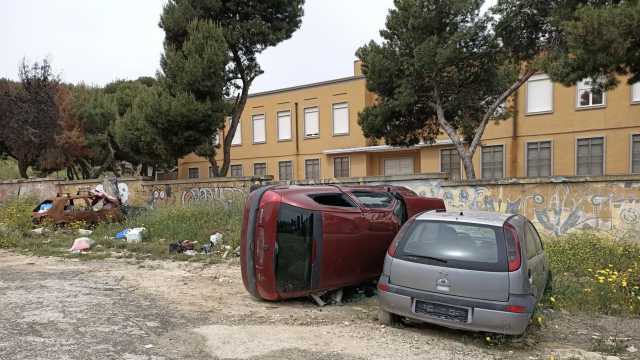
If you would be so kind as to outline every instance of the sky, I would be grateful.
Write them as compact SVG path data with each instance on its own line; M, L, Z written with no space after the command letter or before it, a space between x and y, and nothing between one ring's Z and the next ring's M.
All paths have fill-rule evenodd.
M65 82L103 85L117 79L134 79L140 76L153 76L158 69L164 34L158 24L164 0L0 0L0 77L16 79L18 65L24 57L30 62L47 58ZM306 0L304 7L305 12L301 28L289 39L263 52L258 59L265 73L256 79L251 88L252 93L349 76L353 75L353 64L356 49L372 40L380 41L379 30L383 28L388 11L393 5L393 0Z

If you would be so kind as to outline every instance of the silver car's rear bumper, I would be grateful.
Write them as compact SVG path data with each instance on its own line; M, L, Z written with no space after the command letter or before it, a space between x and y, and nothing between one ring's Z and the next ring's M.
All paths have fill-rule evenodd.
M388 312L413 319L436 324L451 328L475 331L483 331L514 335L523 334L528 324L532 313L514 313L492 309L482 308L481 306L467 306L470 310L469 322L462 322L440 319L419 313L413 312L415 297L390 292L378 291L379 302L382 309ZM429 299L429 293L412 290L412 293L419 293L421 299ZM443 299L439 295L440 303L447 304Z

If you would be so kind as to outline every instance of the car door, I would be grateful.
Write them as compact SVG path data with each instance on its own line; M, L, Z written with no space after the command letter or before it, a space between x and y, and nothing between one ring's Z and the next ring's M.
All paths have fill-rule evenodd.
M526 276L528 277L532 293L538 300L543 293L546 280L545 260L540 247L540 239L537 232L528 219L524 224L525 228L525 245L527 264L527 271Z
M355 190L349 193L353 199L362 209L362 217L365 221L367 230L366 234L362 234L362 239L366 243L367 255L363 270L365 275L378 276L382 269L385 253L401 225L401 219L394 214L394 208L398 200L391 194L385 191L361 190Z

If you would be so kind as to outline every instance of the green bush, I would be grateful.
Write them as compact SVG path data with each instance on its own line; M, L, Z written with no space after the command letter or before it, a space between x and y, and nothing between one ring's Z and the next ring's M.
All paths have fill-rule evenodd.
M0 248L7 248L14 247L21 238L28 235L32 227L31 216L32 210L35 205L33 200L28 198L11 198L0 205Z
M584 232L580 232L545 241L545 248L553 275L553 302L555 306L571 311L582 311L614 315L621 314L640 315L640 244L617 240L602 234Z

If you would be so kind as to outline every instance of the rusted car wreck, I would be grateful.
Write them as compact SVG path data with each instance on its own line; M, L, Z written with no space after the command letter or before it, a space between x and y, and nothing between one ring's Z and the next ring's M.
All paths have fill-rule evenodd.
M403 223L415 214L428 210L445 210L444 202L440 199L422 197L405 187L387 186L272 186L257 189L250 194L245 204L241 240L241 262L243 282L249 293L258 299L275 300L312 295L376 279L381 272L386 250Z
M55 198L46 200L40 203L32 212L32 220L34 224L39 224L43 222L49 221L57 225L66 225L75 222L83 222L89 224L95 224L104 221L120 221L123 217L120 200L103 192L97 191L81 191L74 195L68 194L59 194Z

